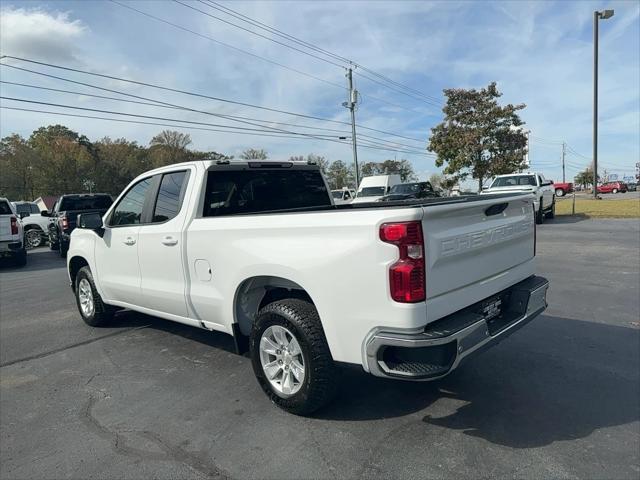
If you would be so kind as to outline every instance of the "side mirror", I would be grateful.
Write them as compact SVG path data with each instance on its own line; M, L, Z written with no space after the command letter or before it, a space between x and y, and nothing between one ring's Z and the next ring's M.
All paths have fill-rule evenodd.
M49 211L47 210L41 210L41 213L40 211L41 216L46 217L50 217L51 215Z
M20 218L22 219L31 215L30 214L29 212L23 212L21 213L20 214Z
M99 232L103 231L103 223L101 215L98 213L94 212L90 213L79 214L77 218L77 228L92 230Z

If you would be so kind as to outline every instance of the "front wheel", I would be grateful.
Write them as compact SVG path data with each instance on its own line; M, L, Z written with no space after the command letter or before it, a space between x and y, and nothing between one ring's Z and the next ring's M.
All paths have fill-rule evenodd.
M555 198L552 203L552 205L549 211L545 214L546 218L550 219L554 219L555 217L555 209L556 205Z
M563 190L559 188L555 190L555 193L557 197L560 197L564 196L564 190Z
M298 415L308 415L330 402L336 391L338 382L336 369L315 306L305 301L294 298L271 303L260 310L253 327L250 338L250 348L253 370L260 385L269 398L282 409Z
M98 327L108 324L113 316L114 308L108 305L104 304L95 286L90 267L86 266L80 269L76 277L75 288L75 293L78 309L84 322L91 326Z
M542 202L541 200L540 203L538 211L536 212L536 216L535 220L536 224L542 224L544 221L545 216L544 214Z

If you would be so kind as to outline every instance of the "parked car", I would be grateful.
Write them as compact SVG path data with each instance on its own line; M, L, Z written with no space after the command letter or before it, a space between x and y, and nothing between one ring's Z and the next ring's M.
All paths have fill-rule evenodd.
M35 248L43 244L48 238L48 227L51 219L42 215L37 204L33 202L18 201L20 202L11 202L22 221L24 232L24 241L27 248Z
M45 217L52 219L48 226L48 237L51 250L59 250L61 257L65 257L68 250L70 234L75 228L78 214L94 212L101 215L105 213L113 202L112 196L105 194L98 193L96 194L69 194L61 196L56 202L52 211L42 211L41 214Z
M454 370L463 358L501 339L546 309L547 280L534 275L535 246L533 198L520 192L492 197L432 198L400 206L377 203L334 205L319 166L300 162L232 162L196 161L164 167L141 174L127 187L103 217L98 212L79 214L77 230L73 231L66 265L82 320L93 326L107 325L116 307L122 307L197 327L232 334L238 352L249 350L255 375L264 392L280 407L296 414L308 414L326 404L335 393L338 379L336 362L353 364L376 376L409 380L434 380Z
M360 182L356 196L352 203L357 203L376 202L383 196L389 193L391 188L395 185L402 183L400 175L394 175L379 175L364 177Z
M433 188L430 182L415 182L413 183L409 183L394 185L390 190L388 194L380 198L379 201L397 201L441 196Z
M543 223L545 218L555 218L555 193L553 183L545 178L541 173L524 173L519 174L500 175L495 177L490 187L482 190L481 194L509 193L522 192L531 192L534 196L534 205L536 212L536 223L540 224Z
M331 190L331 194L335 205L349 203L353 200L353 196L350 190L346 189L340 189L336 190Z
M621 193L625 193L629 190L625 183L617 181L612 182L607 182L602 184L597 187L597 193L603 193L601 194L610 193L614 194L619 192Z
M22 266L26 265L27 259L27 253L24 242L24 235L22 223L13 205L5 198L0 198L0 257L5 258L5 257L12 258L18 266Z
M567 182L553 182L552 182L556 197L562 197L570 193L573 193L574 189L573 183Z
M637 183L627 183L627 190L631 192L632 190L633 192L637 191Z

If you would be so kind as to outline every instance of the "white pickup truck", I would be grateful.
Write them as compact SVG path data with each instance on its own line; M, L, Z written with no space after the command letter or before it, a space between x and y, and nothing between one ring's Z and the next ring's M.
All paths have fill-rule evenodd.
M552 182L539 173L520 173L516 174L500 175L495 177L490 187L482 190L481 194L500 194L520 192L525 192L533 194L534 198L534 205L536 213L536 223L540 224L543 223L545 218L555 218L555 190Z
M533 198L527 194L424 199L413 201L335 205L318 165L303 163L200 161L163 167L141 175L128 186L102 218L98 213L80 214L68 251L68 273L82 319L91 326L107 323L116 308L121 307L233 336L239 354L249 350L255 374L264 391L278 406L297 414L307 414L326 404L335 392L340 363L355 364L375 376L415 380L432 380L450 373L470 354L501 339L545 310L548 281L534 275L535 237Z

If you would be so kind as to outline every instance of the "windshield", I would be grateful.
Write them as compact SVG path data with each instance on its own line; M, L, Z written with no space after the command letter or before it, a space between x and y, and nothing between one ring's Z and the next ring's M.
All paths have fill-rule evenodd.
M508 176L496 178L492 184L490 188L497 187L527 186L536 186L536 180L534 175L516 175L512 176Z
M24 213L35 214L39 214L40 212L36 204L34 203L24 203L20 204L14 204L17 212L19 215Z
M385 188L384 186L380 186L378 187L366 187L359 191L357 195L359 197L384 196L385 192Z
M411 183L395 185L391 188L390 194L412 194L424 191L431 191L432 189L431 185L427 182L421 182L419 183Z
M76 210L81 210L108 209L112 203L111 197L106 195L94 196L70 197L65 197L62 199L59 211Z

